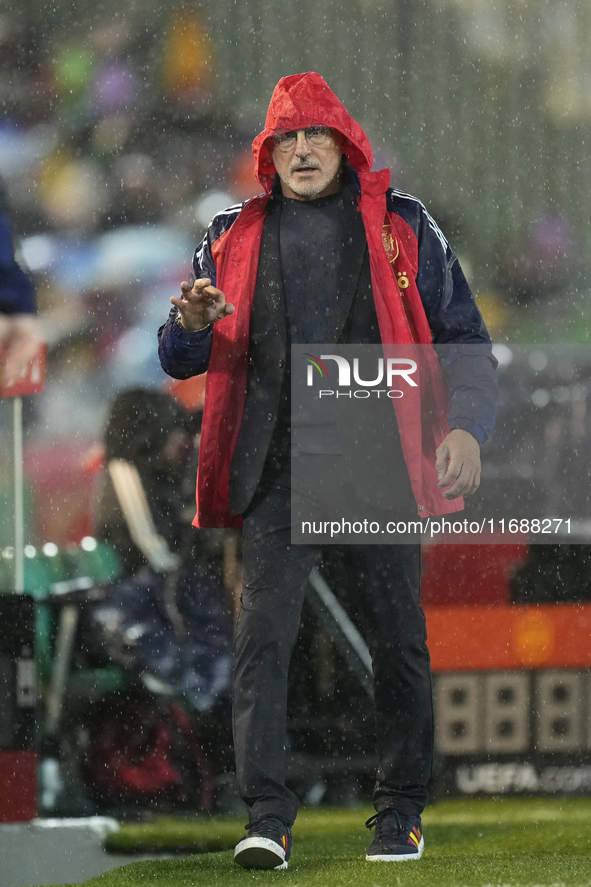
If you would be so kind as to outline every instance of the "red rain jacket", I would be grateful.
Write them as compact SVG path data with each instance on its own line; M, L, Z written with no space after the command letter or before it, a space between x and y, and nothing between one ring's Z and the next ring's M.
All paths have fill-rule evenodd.
M263 132L254 140L255 172L266 193L247 201L230 226L212 243L211 252L216 268L216 284L236 307L235 312L214 325L212 350L209 362L198 472L196 525L202 527L241 526L242 518L229 512L230 467L243 416L247 376L250 314L257 273L260 246L266 206L276 173L273 161L273 133L277 130L295 130L321 123L337 130L348 139L344 153L360 179L359 209L363 218L369 250L373 294L383 344L426 345L432 342L431 332L415 280L418 268L418 240L412 228L401 216L387 210L386 195L390 182L389 170L371 171L373 153L366 135L318 73L306 73L282 78L273 92ZM450 429L446 420L448 408L445 384L435 353L421 348L421 382L416 395L394 400L404 455L420 518L462 510L464 500L447 501L442 497L435 468L436 449Z

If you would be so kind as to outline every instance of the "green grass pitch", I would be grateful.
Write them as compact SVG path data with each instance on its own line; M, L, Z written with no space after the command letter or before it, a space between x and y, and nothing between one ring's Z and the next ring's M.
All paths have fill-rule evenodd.
M370 807L350 810L324 808L301 811L294 829L294 849L287 872L244 871L233 863L231 847L243 834L243 820L204 818L189 820L168 819L152 825L124 826L111 840L112 850L145 852L181 850L195 855L157 861L131 863L84 883L89 887L207 887L279 883L285 887L465 887L588 887L591 883L591 800L585 799L490 799L446 801L428 808L424 814L425 852L421 861L396 863L365 862L364 855L371 838L363 823L372 813Z

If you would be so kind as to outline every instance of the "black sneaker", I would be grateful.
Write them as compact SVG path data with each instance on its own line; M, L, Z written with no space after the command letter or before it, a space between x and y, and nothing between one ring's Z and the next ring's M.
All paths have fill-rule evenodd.
M245 826L249 833L247 837L242 838L235 847L234 858L237 863L248 869L276 870L287 869L292 845L291 829L278 817L273 814L261 817Z
M386 809L370 818L366 823L366 827L370 829L375 825L376 829L374 839L369 848L365 860L374 861L395 861L418 860L422 855L424 847L424 840L422 834L421 818L417 815L404 816L391 809Z

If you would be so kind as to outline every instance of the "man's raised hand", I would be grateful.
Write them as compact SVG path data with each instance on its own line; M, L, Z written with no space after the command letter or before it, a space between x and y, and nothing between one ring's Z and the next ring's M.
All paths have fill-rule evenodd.
M188 331L194 332L220 320L234 312L235 308L231 303L226 303L225 295L222 291L212 286L210 278L197 279L192 288L185 280L181 284L181 297L172 296L170 301L179 311L181 325Z

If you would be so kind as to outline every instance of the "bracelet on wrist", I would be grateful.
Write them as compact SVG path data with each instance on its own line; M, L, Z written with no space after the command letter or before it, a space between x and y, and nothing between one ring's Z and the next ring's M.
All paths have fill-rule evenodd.
M182 325L181 316L180 312L177 312L176 319L177 324L183 331L193 333L202 331L208 328L211 324L209 323L195 330L189 330Z

